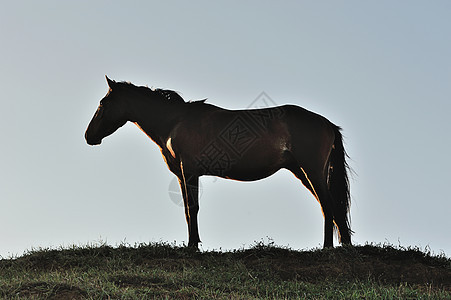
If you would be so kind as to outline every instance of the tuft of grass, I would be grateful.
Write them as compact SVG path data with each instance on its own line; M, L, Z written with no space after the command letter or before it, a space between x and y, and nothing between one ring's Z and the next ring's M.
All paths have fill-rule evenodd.
M174 244L162 243L138 244L133 246L124 244L114 247L103 244L80 247L74 246L64 249L34 249L21 257L0 260L0 298L5 299L149 299L155 298L180 299L200 298L211 299L368 299L451 299L451 260L443 255L436 256L416 248L405 248L388 245L367 245L351 247L340 247L322 250L299 251L277 246L272 241L268 243L258 242L250 248L226 252L218 251L197 252Z

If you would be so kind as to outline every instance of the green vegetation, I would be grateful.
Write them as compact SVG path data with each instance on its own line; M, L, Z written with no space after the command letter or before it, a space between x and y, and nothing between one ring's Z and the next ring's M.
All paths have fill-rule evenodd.
M196 252L183 247L162 243L112 247L105 245L81 247L73 247L69 249L32 251L18 258L0 260L0 298L5 299L150 299L156 298L183 299L205 298L210 299L344 299L451 299L451 260L443 255L435 256L417 249L396 248L388 245L371 245L307 251L297 251L268 244L258 243L250 249L227 252Z

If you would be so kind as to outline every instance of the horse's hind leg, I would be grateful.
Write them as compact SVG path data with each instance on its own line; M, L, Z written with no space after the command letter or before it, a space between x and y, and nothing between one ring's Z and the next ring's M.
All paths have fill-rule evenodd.
M317 198L321 206L325 222L324 227L324 248L333 247L333 240L334 218L334 213L333 200L327 187L327 183L324 180L311 178L313 185L316 189Z
M325 180L321 180L321 176L309 176L305 170L301 167L297 166L295 167L289 168L293 173L314 196L320 204L321 206L324 218L324 248L333 247L333 226L334 228L333 219L333 206L332 199L329 192L327 188L327 183Z

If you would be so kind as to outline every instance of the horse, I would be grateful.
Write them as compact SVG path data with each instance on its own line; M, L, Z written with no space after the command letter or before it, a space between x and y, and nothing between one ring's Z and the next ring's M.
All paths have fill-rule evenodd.
M97 145L127 122L133 122L150 138L158 145L169 169L178 179L183 197L185 217L188 227L188 246L197 249L200 242L197 217L199 209L199 176L208 175L242 181L254 181L268 177L280 169L285 168L292 172L313 195L320 204L324 219L324 248L333 247L333 236L336 232L339 242L344 245L351 245L350 210L351 202L348 177L349 167L346 161L348 156L344 148L341 128L322 116L295 105L286 105L267 108L236 110L225 109L208 103L204 100L194 101L185 101L176 91L161 89L152 89L127 82L117 82L106 77L109 90L101 101L85 133L86 142L90 145Z

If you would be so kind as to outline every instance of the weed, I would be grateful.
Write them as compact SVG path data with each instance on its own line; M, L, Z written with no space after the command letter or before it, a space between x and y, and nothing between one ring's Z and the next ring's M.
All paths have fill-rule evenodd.
M293 298L322 299L377 299L381 298L398 299L436 299L451 298L451 260L443 255L435 256L428 251L423 252L419 249L367 244L362 246L344 247L322 250L296 251L289 248L276 246L272 240L267 243L259 242L248 249L242 249L229 252L215 251L196 252L174 244L160 243L129 245L124 244L114 247L103 244L56 249L35 249L20 257L0 260L0 297L4 299L116 299L171 298L182 299L195 298L218 299L289 299Z

